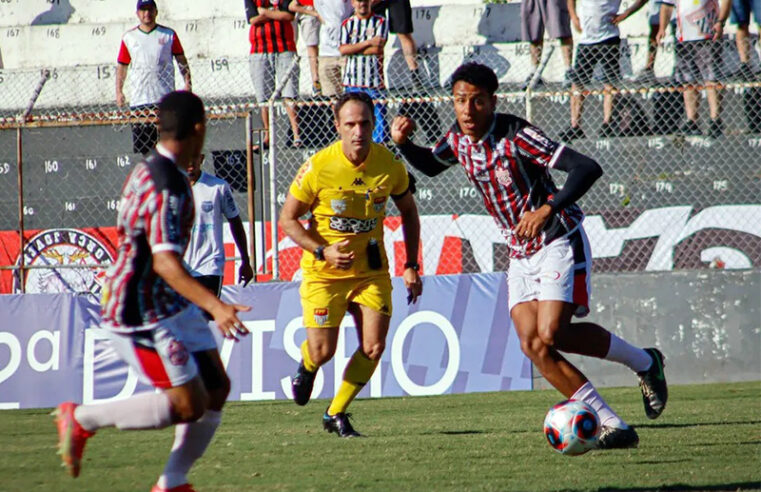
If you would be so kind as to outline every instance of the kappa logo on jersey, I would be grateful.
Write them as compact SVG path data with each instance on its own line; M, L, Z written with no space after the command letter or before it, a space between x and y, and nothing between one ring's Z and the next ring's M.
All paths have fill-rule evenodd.
M386 197L378 197L380 198L375 198L373 204L373 208L376 213L380 213L385 207L386 199Z
M331 199L330 204L333 211L337 214L341 214L345 212L347 208L347 204L345 199Z
M504 186L509 186L512 182L512 178L509 169L499 169L494 172L498 182Z
M327 322L328 318L329 312L328 308L315 308L313 314L315 321L319 326L323 326Z
M334 216L330 218L329 225L331 229L340 232L352 232L357 234L374 230L377 224L378 220L377 218L368 219L364 220L362 219L339 217Z
M189 354L186 348L182 342L177 340L172 340L169 344L168 350L168 354L169 360L172 365L179 366L184 366L188 362L189 358Z
M488 169L482 169L475 172L474 171L473 177L476 181L485 182L489 182L491 181L491 177Z
M365 185L365 182L359 177L356 177L352 183L352 186L358 186Z
M64 293L68 292L81 293L89 292L99 296L102 288L103 272L99 265L112 262L113 258L104 244L90 234L74 229L52 229L37 234L26 244L22 252L24 264L28 266L42 265L52 267L64 265L68 268L47 268L27 270L24 279L24 290L28 293ZM17 278L14 284L14 292L21 292L21 286ZM79 265L83 268L70 268ZM20 264L21 256L16 263Z
M212 211L213 209L213 205L212 201L208 201L206 200L202 202L201 207L202 211L207 213Z

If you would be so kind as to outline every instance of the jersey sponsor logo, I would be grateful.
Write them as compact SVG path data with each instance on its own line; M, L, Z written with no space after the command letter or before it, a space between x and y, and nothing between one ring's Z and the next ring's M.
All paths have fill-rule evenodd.
M207 213L212 211L214 207L213 208L213 203L214 202L206 200L202 202L201 207L202 211Z
M499 169L495 171L495 174L498 182L504 186L510 186L512 183L512 178L509 169Z
M376 213L380 213L385 207L386 199L386 197L378 197L380 198L375 198L373 202L373 208Z
M168 357L171 364L177 366L184 366L188 362L189 358L189 354L186 348L182 342L178 340L173 340L169 342L168 351Z
M352 183L352 186L358 186L365 185L365 183L361 177L358 177L354 179Z
M26 271L23 279L24 291L28 293L63 293L67 292L101 294L104 273L99 265L112 262L113 258L104 244L90 234L74 229L51 229L39 233L28 241L16 262L19 266L22 254L25 266L47 266L52 268L31 269ZM17 276L14 283L14 292L21 292L21 285Z
M333 212L337 214L341 214L345 212L347 208L347 203L345 199L330 199L330 205Z
M317 325L324 326L328 319L329 313L329 308L315 308L313 314L314 319Z
M373 231L378 224L378 218L366 219L361 219L332 216L334 217L330 217L329 227L333 230L340 232L351 232L356 234Z

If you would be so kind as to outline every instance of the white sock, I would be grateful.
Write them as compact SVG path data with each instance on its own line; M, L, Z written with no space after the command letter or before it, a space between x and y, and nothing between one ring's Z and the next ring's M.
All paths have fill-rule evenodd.
M207 410L201 418L195 422L178 424L175 429L175 438L171 453L162 474L159 478L157 483L160 487L167 488L177 487L188 482L187 475L194 462L201 457L212 439L221 421L221 411Z
M121 430L159 429L172 425L171 406L170 398L164 393L142 393L123 400L108 403L78 406L75 410L75 418L85 430L92 431L105 427L115 426Z
M607 360L618 362L625 365L636 372L641 372L649 369L653 361L651 356L647 352L641 348L635 347L612 333L610 333L610 346L607 354L604 358Z
M588 381L571 396L571 400L581 400L590 405L597 413L600 419L601 425L623 429L629 427L608 405L593 386L591 382Z

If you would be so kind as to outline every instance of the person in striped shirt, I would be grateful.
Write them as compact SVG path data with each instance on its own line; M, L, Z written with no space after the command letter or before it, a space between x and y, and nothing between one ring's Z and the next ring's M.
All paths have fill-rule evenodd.
M159 103L159 143L151 154L132 169L123 186L117 218L118 256L106 274L101 301L101 324L114 350L144 382L159 390L141 393L122 400L99 404L78 405L73 402L62 403L56 410L60 455L71 476L78 477L85 443L101 428L114 427L124 430L160 429L176 424L175 439L168 461L152 492L171 491L192 492L186 477L194 462L203 455L221 420L221 411L230 390L230 383L217 349L217 345L201 309L210 313L225 338L234 339L249 333L236 314L251 308L222 302L189 274L182 264L182 258L189 241L194 215L194 202L187 174L192 158L200 154L206 131L204 106L200 98L186 91L168 93Z
M383 70L383 53L388 34L388 28L386 18L372 13L370 0L352 0L354 15L345 20L341 27L341 43L339 48L340 54L346 57L346 65L344 71L343 82L344 92L363 92L367 94L374 100L385 99L386 95ZM386 121L386 105L375 102L374 106L375 126L373 133L373 142L382 143L388 140L388 125Z
M451 78L456 121L444 137L430 150L408 141L415 122L404 116L397 116L392 123L392 139L409 163L431 177L459 164L480 194L487 209L506 239L510 253L510 265L507 275L509 309L522 349L546 379L567 398L586 401L597 411L603 426L597 447L604 449L637 447L639 439L637 433L610 408L587 378L559 352L569 352L623 363L639 375L646 415L650 418L657 418L665 407L668 395L661 352L654 348L642 349L630 344L598 325L590 322L571 322L572 316L582 317L589 313L590 276L592 259L589 244L582 225L583 213L576 203L602 174L602 169L594 160L548 138L543 131L515 115L496 113L498 80L492 68L476 63L466 63L456 70ZM559 191L548 172L551 168L569 173L565 185Z

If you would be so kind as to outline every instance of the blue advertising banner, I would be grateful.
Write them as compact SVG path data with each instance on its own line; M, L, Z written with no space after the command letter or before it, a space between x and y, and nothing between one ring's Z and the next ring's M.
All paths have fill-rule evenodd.
M531 363L521 352L518 338L510 324L507 309L507 292L503 273L486 274L424 277L424 296L414 305L406 305L406 293L401 278L394 278L394 310L384 355L376 372L359 397L377 397L532 389ZM0 409L51 407L65 400L89 403L125 398L135 393L150 390L113 352L99 326L99 306L93 297L62 294L0 295ZM290 379L300 360L299 346L305 338L297 283L271 283L237 287L225 287L222 298L254 308L240 317L252 333L237 343L221 338L214 327L222 358L232 382L230 400L254 401L290 398ZM315 383L313 398L330 398L341 379L343 369L358 345L352 317L347 315L343 321L337 352L333 360L322 368Z

